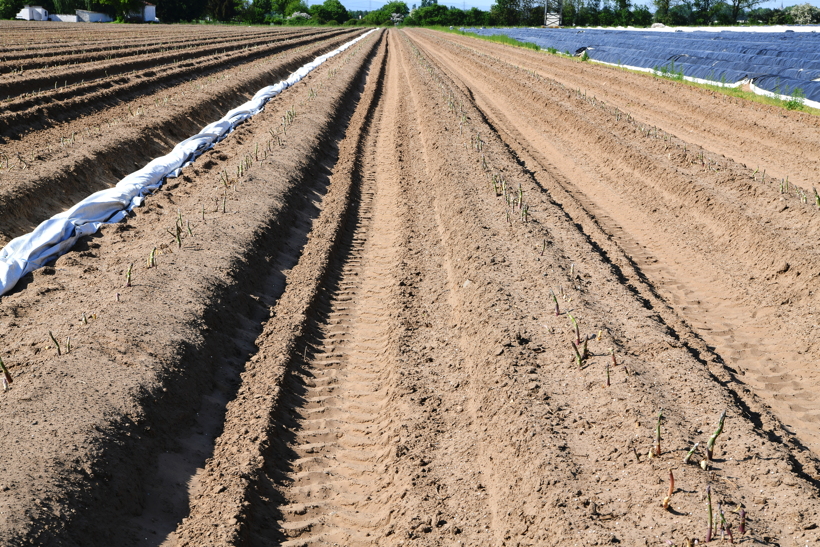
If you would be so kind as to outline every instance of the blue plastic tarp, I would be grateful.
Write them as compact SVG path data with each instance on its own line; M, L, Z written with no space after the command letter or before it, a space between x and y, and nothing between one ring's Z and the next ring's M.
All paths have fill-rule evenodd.
M577 54L584 52L592 60L634 68L680 73L685 77L711 81L717 84L734 84L750 79L758 88L788 97L799 90L798 94L812 101L820 101L820 82L812 81L820 77L820 32L703 32L665 32L606 29L534 29L530 28L484 29L469 28L464 30L481 35L503 34L520 41L534 43L543 49L554 48L559 52Z

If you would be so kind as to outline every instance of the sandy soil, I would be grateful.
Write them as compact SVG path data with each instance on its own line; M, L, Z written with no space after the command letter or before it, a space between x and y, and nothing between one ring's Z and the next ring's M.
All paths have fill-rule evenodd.
M0 487L0 535L4 544L75 545L683 545L707 532L707 487L717 523L720 506L738 543L802 546L820 540L817 383L816 300L818 213L809 184L818 159L816 118L731 101L681 84L432 31L380 31L314 72L168 184L124 223L107 227L0 299L0 348L15 381L0 397L0 445L6 464ZM70 150L92 158L137 132L144 152L122 155L123 162L143 162L203 121L192 113L205 97L187 94L177 110L97 141L75 142ZM207 103L207 115L237 102L251 87L356 34L304 36L309 41L238 71L241 84L214 83L226 104ZM9 237L65 205L59 198L2 224ZM49 174L9 180L2 188L10 200L47 180ZM703 449L723 410L727 417L710 462ZM168 232L179 219L190 228L179 245ZM69 154L46 161L54 172L78 160ZM676 481L668 510L662 507L672 472ZM572 345L585 340L589 355L577 360ZM689 464L682 461L694 441L701 445ZM20 138L36 140L51 130L46 126ZM291 126L281 125L288 108L298 113ZM134 284L125 287L125 272L132 263ZM661 440L654 455L659 412Z

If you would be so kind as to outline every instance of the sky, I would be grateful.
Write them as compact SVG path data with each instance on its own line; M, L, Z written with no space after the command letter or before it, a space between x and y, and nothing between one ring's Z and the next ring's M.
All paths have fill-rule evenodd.
M483 10L489 10L494 1L492 0L438 0L441 4L466 9L477 7ZM377 9L387 3L385 0L340 0L343 5L349 10L372 10ZM775 8L779 8L781 5L786 6L805 3L807 2L815 6L820 7L820 0L781 0L763 2L760 7ZM633 0L634 4L638 5L642 4L651 6L651 0ZM414 3L420 4L420 0L403 0L411 7ZM324 0L308 0L309 5L320 3Z

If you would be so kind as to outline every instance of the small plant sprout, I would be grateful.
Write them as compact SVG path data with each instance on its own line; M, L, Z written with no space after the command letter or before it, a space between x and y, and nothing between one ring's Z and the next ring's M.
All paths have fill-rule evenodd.
M663 415L661 409L658 414L656 426L654 450L654 457L660 457L662 453L661 448L661 427Z
M574 341L571 341L572 346L574 351L576 364L577 364L579 368L583 368L583 360L577 346Z
M714 446L718 436L722 433L723 428L726 415L726 411L724 410L721 415L719 419L718 427L712 435L707 443L706 452L706 459L712 462L714 451Z
M820 194L814 186L812 189L814 194L815 202L817 207L820 208Z
M610 367L609 363L606 363L606 387L610 387L611 386L610 377Z
M190 220L185 221L187 222L186 226L187 230L189 236L193 236L192 230L191 228L191 224Z
M590 353L588 349L588 345L589 337L585 335L583 343L582 352L581 350L583 360L587 360L590 356Z
M88 322L87 317L85 312L83 312L81 318L82 323L86 325L88 324Z
M182 222L181 209L178 208L178 213L177 222L178 224L182 224Z
M49 331L49 335L55 346L56 347L58 356L62 354L61 348L59 343L51 331Z
M554 292L550 289L550 294L554 302L555 308L554 312L556 316L560 316L560 311L559 304L556 297Z
M126 287L131 287L131 281L132 275L133 263L131 263L128 268L126 272Z
M179 223L175 224L175 229L173 232L169 229L165 229L176 241L178 245L178 248L181 248L181 228L179 224L177 224Z
M568 312L568 316L573 325L576 337L576 344L581 344L581 339L579 327L578 323L574 317L570 314Z
M671 498L674 492L674 483L675 485L674 476L671 468L669 471L669 488L667 496L663 500L662 505L665 510L669 509Z
M2 383L3 391L8 391L9 387L13 380L1 357L0 359L0 372L2 372Z
M147 262L147 266L149 269L155 267L155 265L156 247L153 247L151 251L148 258Z
M66 353L70 353L71 351L71 338L69 335L66 340Z
M724 534L728 535L730 544L734 543L732 534L731 529L731 524L726 521L724 513L721 505L719 502L718 507L718 512L720 519L721 535L721 539L724 539Z
M746 511L742 508L739 513L740 517L740 522L738 528L739 534L744 535L746 531Z
M226 213L226 195L223 195L222 204L222 212L223 214Z
M711 542L712 538L713 528L713 516L711 498L711 485L708 485L706 490L707 504L707 531L705 541L706 543Z
M610 348L610 353L612 360L612 367L617 366L618 363L617 362L616 356L614 348Z
M547 240L546 237L543 241L542 249L540 255L541 256L543 257L546 249L547 244Z
M691 449L689 450L683 460L683 463L687 464L690 463L691 459L699 445L699 442L695 442Z

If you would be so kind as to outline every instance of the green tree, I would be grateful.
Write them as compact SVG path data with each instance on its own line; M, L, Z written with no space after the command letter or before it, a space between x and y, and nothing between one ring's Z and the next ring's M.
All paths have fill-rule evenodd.
M669 24L669 11L672 6L673 8L672 0L652 0L655 7L656 8L654 16L656 22L659 22L665 24Z
M613 10L615 19L615 24L617 25L626 26L632 24L632 14L631 9L632 5L630 0L616 0Z
M139 13L144 5L142 0L99 0L100 4L111 6L115 11L118 18L127 18L132 13Z
M253 24L260 24L264 23L266 19L272 12L272 5L271 0L251 0L251 2L238 5L239 16L240 20L246 23Z
M733 24L736 23L741 11L747 10L751 10L762 3L763 3L763 0L729 0L729 4L731 11L731 19Z
M387 4L378 10L373 11L364 16L363 20L365 24L374 25L383 25L388 24L391 20L391 15L395 13L406 17L410 11L406 3L401 1L394 1Z
M616 15L609 0L604 0L604 3L598 14L598 24L602 26L614 26L616 19Z
M208 0L207 12L217 21L232 21L239 13L239 12L236 0Z
M157 16L161 22L168 23L174 23L182 21L193 21L201 17L207 7L207 0L162 0L156 4Z
M669 11L667 20L669 25L679 26L688 25L692 23L694 19L693 7L690 1L685 1L671 8Z
M294 13L298 12L303 13L308 13L309 9L305 1L306 0L289 0L284 7L284 16L289 17Z
M460 23L454 23L450 13L450 8L444 5L434 4L428 4L413 11L411 16L406 19L404 23L410 25L426 26L435 25L448 26Z
M694 23L700 25L707 25L711 23L713 14L713 4L714 0L693 0L692 7Z
M806 25L820 22L820 9L817 8L808 3L793 6L790 11L796 25Z
M488 20L487 19L488 13L481 10L479 8L473 7L465 12L465 19L464 24L470 26L484 26L488 24Z
M490 11L492 23L496 25L510 26L515 25L518 23L520 16L520 0L496 0L494 4L491 7Z
M632 23L637 26L647 27L651 25L653 17L653 14L649 10L647 6L641 5L636 7L635 7L632 13Z
M570 4L569 2L564 2L564 10L563 17L565 22L571 22L575 26L595 26L599 25L599 18L601 7L600 0L589 0L585 2L582 0L576 0ZM568 3L571 6L572 10L567 11Z
M5 19L13 19L19 12L24 6L27 3L26 0L0 0L0 18Z
M318 22L323 23L330 21L347 21L349 17L347 9L343 6L339 0L325 0L323 4L318 4L311 6L309 12Z

